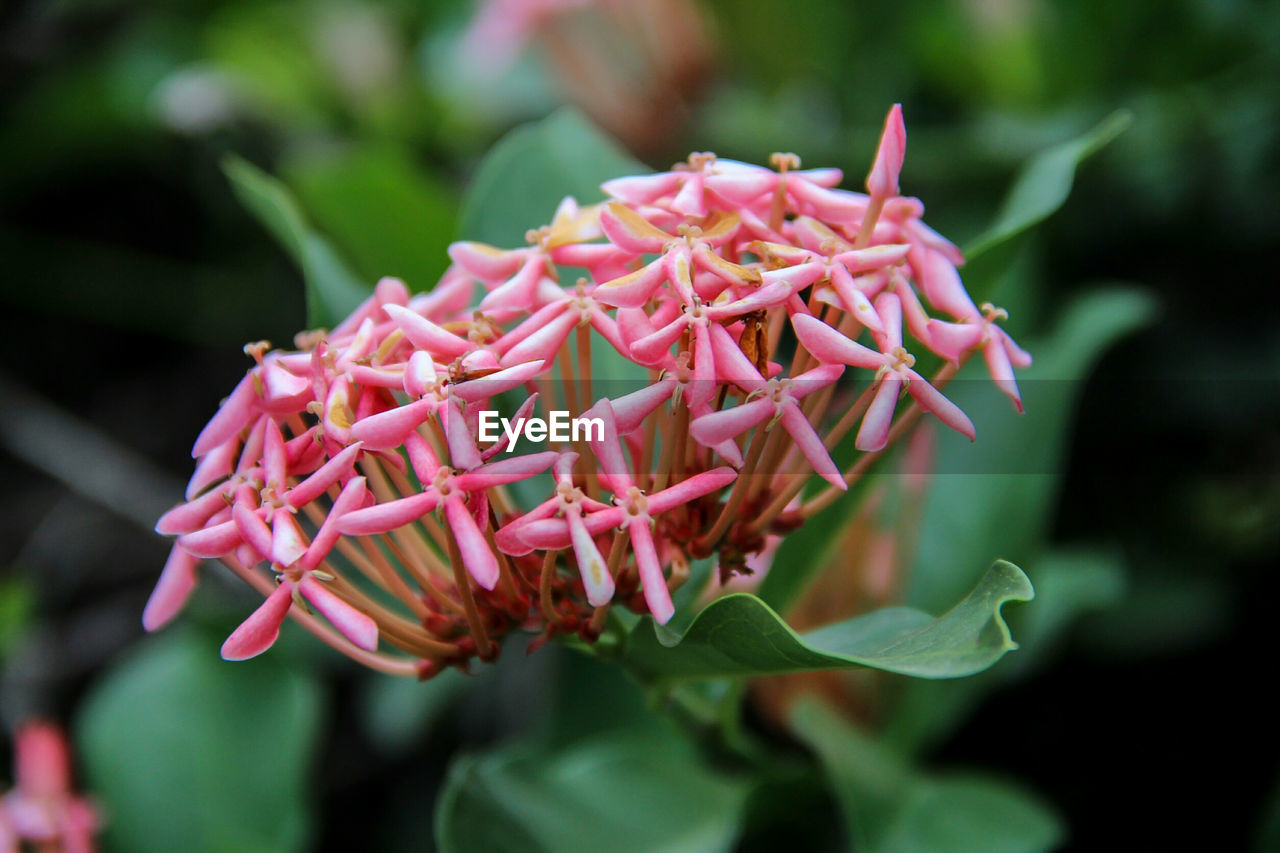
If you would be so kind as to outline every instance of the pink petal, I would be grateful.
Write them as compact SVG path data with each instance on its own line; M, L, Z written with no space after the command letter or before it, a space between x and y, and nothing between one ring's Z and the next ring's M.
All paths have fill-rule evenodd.
M668 351L671 345L675 343L686 328L690 325L691 319L689 314L682 314L674 320L658 330L631 344L630 353L643 364L653 364L659 362Z
M255 374L253 370L245 375L198 436L192 450L192 457L198 458L230 440L239 432L247 426L254 415L258 397L253 381Z
M287 481L286 458L284 439L280 429L274 419L267 418L264 436L263 463L264 477L268 485L273 485L278 489L282 488Z
M901 303L896 294L886 292L879 295L874 303L883 325L883 332L874 336L880 345L883 352L888 353L895 348L902 346L902 312Z
M401 368L376 368L361 364L350 366L347 371L352 380L363 386L398 389L403 387L405 379L405 371Z
M18 800L52 800L59 803L71 794L71 761L68 743L60 728L51 723L35 720L23 724L17 729L14 760L16 788L7 797L11 806Z
M600 225L606 237L616 246L634 254L659 253L672 237L653 225L636 212L617 202L611 202L606 205L600 216Z
M580 320L578 312L565 310L557 317L531 333L508 350L501 360L502 365L511 365L538 360L548 362L554 359L565 340Z
M529 310L532 305L537 288L546 268L544 257L535 254L530 256L517 273L485 296L479 306L482 311L488 312L496 310L511 309Z
M671 209L686 216L705 216L707 212L704 197L703 172L687 173L682 187L671 203Z
M872 196L886 198L899 195L899 176L904 162L906 139L906 133L900 104L895 104L888 113L874 162L867 178L867 189Z
M831 284L840 297L844 308L856 317L862 325L876 332L883 332L884 328L880 319L867 296L860 290L847 269L842 266L836 266L831 279Z
M712 347L707 323L703 322L693 325L694 337L693 382L688 383L687 391L688 405L695 407L710 403L718 389L718 378L714 351Z
M222 489L215 489L193 500L175 507L164 514L158 521L154 530L161 535L176 535L192 533L203 528L211 517L227 506Z
M270 555L272 562L286 568L293 565L307 551L307 542L293 514L285 510L276 510L272 517Z
M738 475L734 469L727 467L719 467L695 475L647 497L648 510L651 516L663 513L671 509L685 504L721 489L734 481Z
M791 321L797 336L806 349L822 362L843 364L868 369L877 369L885 362L882 355L851 340L821 320L811 315L798 313L792 315Z
M410 496L380 503L343 514L336 523L336 528L341 534L353 536L375 535L391 531L418 520L434 510L439 502L439 497L433 489Z
M612 600L615 590L615 583L606 563L578 512L571 512L566 517L574 551L588 601L592 606L603 606Z
M900 276L895 276L893 290L899 297L905 315L908 328L914 337L931 349L933 344L928 325L930 320L911 286Z
M483 589L493 590L499 578L499 568L497 559L460 496L455 493L446 498L444 506L446 521L456 539L463 563L470 574Z
M999 389L1008 396L1018 412L1023 412L1023 405L1010 360L1002 340L993 335L983 349L984 358L987 364L989 372Z
M676 172L666 172L651 175L624 177L608 181L600 186L606 194L633 204L649 204L676 189L680 182L681 174Z
M690 435L702 445L712 446L731 439L768 420L776 412L776 405L773 400L766 398L758 398L740 405L696 418L690 424Z
M984 331L981 325L972 323L949 323L934 319L930 319L927 324L929 349L950 360L955 361L981 341Z
M934 308L947 313L959 320L981 318L981 314L974 305L963 285L955 266L941 253L927 249L913 248L910 257L917 281L926 298Z
M406 393L415 398L421 397L427 393L428 389L434 386L439 378L434 361L429 353L424 350L415 350L409 359L403 377L403 387Z
M534 549L523 541L519 534L522 528L534 522L548 518L558 510L558 500L553 498L541 504L495 532L495 541L499 549L504 553L516 556L520 556L529 553Z
M491 283L501 281L513 275L522 267L528 254L527 250L503 250L490 245L478 242L455 242L448 247L448 253L452 261L480 280Z
M558 550L570 546L572 539L566 521L562 518L551 518L531 522L520 527L516 533L519 539L531 548L542 550ZM591 536L597 536L620 525L624 517L623 510L617 506L589 513L583 518L583 522Z
M356 421L351 427L350 434L352 439L363 443L367 449L391 449L403 444L407 436L428 419L434 412L438 404L435 399L425 398Z
M617 494L634 484L624 457L619 439L617 420L611 402L607 399L602 399L584 414L584 417L597 417L604 421L603 440L593 440L589 443L596 454L600 471L611 480L610 488Z
M1033 359L1031 355L1016 344L1012 337L1002 330L997 329L994 334L1001 339L1005 350L1013 366L1019 368L1026 368L1031 366Z
M364 477L353 477L347 483L333 504L312 541L299 561L301 567L308 570L313 569L325 559L342 534L337 523L344 516L361 508L367 496L366 482Z
M914 371L909 371L910 377L906 390L917 402L921 409L932 413L948 426L964 435L973 441L976 434L974 426L966 414L955 404Z
M611 403L615 416L616 427L620 435L627 435L640 428L647 417L660 406L671 398L677 384L674 379L665 379L639 390L613 400Z
M454 482L462 491L476 491L533 477L547 470L561 455L555 451L546 451L487 463L477 469L455 477Z
M247 505L238 501L232 508L234 521L243 541L250 545L262 556L266 556L271 553L272 545L272 530L258 513L254 511Z
M198 460L195 470L187 485L185 494L186 500L191 500L208 486L229 476L232 472L236 454L239 449L239 442L233 438L209 451Z
M469 470L480 466L482 462L475 437L467 423L460 401L451 398L447 405L447 418L444 424L447 445L449 450L451 467L460 470Z
M861 249L851 250L837 254L833 260L841 264L851 273L855 273L878 269L895 264L906 258L911 248L909 243L875 245Z
M142 615L142 623L146 631L155 631L167 624L181 611L196 583L196 569L200 561L176 543L172 548L158 581L148 600Z
M278 586L264 602L227 638L221 649L221 656L228 661L237 661L252 658L264 652L272 646L278 637L280 628L291 606L293 589L292 584L285 582Z
M790 391L792 396L798 399L802 399L812 393L826 387L838 380L844 371L844 366L840 364L828 364L820 366L801 374L793 379Z
M752 201L773 190L779 181L779 174L765 169L743 169L725 173L708 175L704 186L732 204L745 205Z
M651 530L647 521L639 520L629 525L632 548L635 553L643 592L646 603L655 620L660 624L668 622L674 614L674 609L655 549Z
M878 451L886 446L889 432L901 387L901 379L891 375L885 375L864 417L855 442L856 449L867 451Z
M865 209L865 198L843 190L826 189L805 181L790 181L787 186L788 194L802 202L807 209L818 217L829 222L844 224L854 221Z
M593 298L603 304L621 307L638 308L646 303L656 288L668 278L663 256L656 259L640 269L623 276L600 284L592 293Z
M376 651L378 643L378 630L375 620L338 596L312 575L306 575L297 586L305 599L310 603L345 637L358 647L370 651Z
M441 466L434 451L426 440L419 434L415 432L410 434L405 441L405 448L414 472L420 483L431 483Z
M784 427L813 469L824 479L841 490L846 490L847 486L840 470L834 463L826 449L822 440L796 404L792 402L783 405L781 420Z
M719 382L730 382L752 391L764 383L764 378L742 351L739 345L722 325L716 324L710 326L708 336L713 354Z
M455 335L407 308L396 305L388 305L384 309L409 340L416 346L429 352L433 355L441 356L449 360L464 355L472 349L473 345L467 340Z
M335 483L351 471L357 456L364 449L360 441L350 445L319 468L306 479L285 493L283 497L284 501L295 508L301 508L317 498L325 492Z
M234 519L198 531L180 536L177 542L187 551L194 556L204 558L218 558L230 553L244 540Z

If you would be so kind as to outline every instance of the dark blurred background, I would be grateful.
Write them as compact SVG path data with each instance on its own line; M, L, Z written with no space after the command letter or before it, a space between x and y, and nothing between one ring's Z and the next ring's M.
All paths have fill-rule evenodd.
M181 495L193 437L247 365L238 348L263 337L285 346L306 323L301 279L283 252L235 201L219 163L234 151L279 176L361 277L396 274L425 289L443 269L466 182L486 148L512 126L571 100L655 169L700 149L762 163L773 150L797 151L808 165L839 165L857 186L889 103L903 102L910 136L903 189L926 200L931 224L963 245L988 223L1019 163L1124 107L1134 115L1128 132L1081 167L1070 201L1018 249L1013 332L1035 338L1075 296L1111 281L1135 285L1155 298L1156 320L1106 352L1080 392L1048 538L1109 548L1125 565L1125 593L1068 631L1047 668L995 691L930 760L981 765L1024 780L1060 810L1080 850L1130 843L1149 849L1260 844L1280 765L1272 682L1280 525L1280 300L1275 296L1280 187L1280 4L1233 0L1141 2L1005 0L892 4L768 0L652 3L653 44L636 50L607 14L541 22L508 58L466 56L470 3L13 1L0 6L0 657L0 714L7 728L33 712L74 723L86 696L142 634L139 615L168 549L149 524ZM336 850L359 838L352 818L365 815L384 839L429 841L430 799L450 754L514 725L481 697L440 730L374 748L363 725L361 678L302 643L285 652L325 675L313 836ZM218 630L250 597L209 570L189 621Z

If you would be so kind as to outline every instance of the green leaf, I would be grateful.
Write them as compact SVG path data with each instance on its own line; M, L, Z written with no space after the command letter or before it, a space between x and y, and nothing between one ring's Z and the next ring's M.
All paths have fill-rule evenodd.
M1036 590L1036 607L1018 609L1010 618L1011 628L1019 641L1020 653L998 667L968 679L946 681L900 680L891 714L881 735L882 740L905 754L919 753L936 744L953 731L990 693L1041 668L1080 617L1113 607L1125 590L1125 579L1121 557L1108 551L1053 551L1037 559L1027 570Z
M238 199L278 241L303 273L307 296L308 324L313 327L331 327L350 313L371 291L370 286L356 277L340 258L329 242L309 226L297 201L282 183L236 155L228 155L223 162L223 168Z
M1028 853L1052 849L1061 843L1065 831L1058 817L1035 797L1009 783L973 774L926 774L906 764L861 733L820 702L810 698L799 700L791 716L792 731L816 753L843 814L849 848L880 853L974 850Z
M1035 594L1026 576L1012 563L997 560L965 598L937 619L922 611L903 607L888 608L799 635L762 600L747 594L728 595L707 606L683 634L654 624L650 618L643 619L628 639L623 661L636 671L655 680L764 675L817 670L868 667L926 678L952 678L983 671L1015 646L1000 610L1007 601L1030 601Z
M462 757L454 762L436 808L436 841L441 851L575 851L580 850L641 851L712 851L732 848L747 787L741 781L710 771L681 737L669 728L648 733L616 728L571 745L548 748L528 744L504 747L484 755Z
M318 740L322 697L315 681L271 656L231 665L216 657L216 638L190 630L171 632L148 640L96 684L80 711L77 742L83 751L90 787L105 805L108 848L135 851L280 851L301 849L306 843L311 814L307 768Z
M497 143L482 161L463 200L460 227L461 238L506 247L524 246L526 231L548 223L561 199L570 194L583 204L595 203L604 197L599 187L605 181L626 175L642 174L650 171L597 129L575 109L565 107L545 119L516 128Z
M449 263L447 249L456 228L457 201L452 192L419 166L402 147L390 144L363 144L296 157L284 163L282 171L308 213L345 253L368 281L391 275L403 279L415 291L430 290Z
M1024 232L1056 212L1067 199L1074 181L1075 171L1082 161L1108 144L1127 128L1132 121L1132 114L1126 110L1119 110L1108 116L1094 128L1078 138L1062 143L1042 152L1026 163L1020 171L992 225L964 250L967 259L972 260Z

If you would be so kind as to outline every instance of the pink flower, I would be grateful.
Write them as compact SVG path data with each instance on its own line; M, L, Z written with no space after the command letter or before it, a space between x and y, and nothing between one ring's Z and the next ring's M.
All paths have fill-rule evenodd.
M41 849L54 849L79 853L87 853L95 848L93 838L99 827L98 811L90 802L74 793L71 778L71 758L66 738L57 726L40 720L24 723L17 731L15 755L15 788L0 798L0 845L7 844L15 851L19 841L25 841Z
M604 440L591 443L600 458L602 471L609 488L615 495L615 506L595 509L585 515L579 511L565 518L534 521L522 525L512 533L525 544L535 548L556 549L573 544L576 551L587 544L593 536L613 528L622 528L628 532L637 564L646 602L656 621L664 625L674 613L652 532L654 517L718 490L733 480L736 475L731 468L719 468L697 474L676 485L649 495L640 490L630 476L618 437L618 428L612 407L606 399L590 411L604 420Z
M902 347L902 323L901 304L896 294L886 293L876 299L876 308L885 332L876 336L880 349L878 353L851 340L810 315L797 314L791 319L798 338L821 361L876 370L877 391L864 418L856 440L857 449L867 451L881 450L887 443L889 430L899 396L904 387L921 408L934 414L945 423L971 439L975 437L974 427L968 417L913 369L915 359Z

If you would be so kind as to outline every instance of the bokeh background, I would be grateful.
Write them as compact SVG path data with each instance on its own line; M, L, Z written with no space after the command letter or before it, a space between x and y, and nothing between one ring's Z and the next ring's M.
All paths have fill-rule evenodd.
M697 149L762 163L773 150L799 152L807 165L841 165L852 187L865 172L886 107L902 101L910 134L903 190L928 202L930 223L962 245L988 224L1021 163L1123 109L1133 114L1127 131L1081 166L1067 204L1003 257L1001 296L1016 336L1044 341L1083 295L1117 287L1152 306L1144 322L1101 354L1073 390L1052 472L1022 465L1016 441L1003 473L1051 478L1052 497L1042 520L1003 516L998 500L984 523L1018 538L1034 523L1032 553L1076 555L1087 594L1030 666L993 679L918 748L927 767L975 766L1020 781L1060 815L1068 847L1280 847L1280 737L1272 698L1280 538L1280 300L1276 296L1280 182L1280 4L1236 0L1111 1L971 0L894 4L775 0L652 0L623 13L588 7L534 21L505 47L474 38L472 3L13 0L0 7L0 560L0 714L6 731L33 713L64 721L80 742L82 779L111 803L114 847L137 850L138 811L153 810L212 840L223 790L239 787L261 794L246 824L287 825L266 848L344 849L363 840L391 849L430 847L433 803L454 757L544 725L565 663L556 652L510 656L498 672L441 688L389 685L333 661L301 635L244 669L217 661L218 638L251 599L231 581L209 570L189 616L164 636L144 640L139 615L168 549L150 524L181 495L191 439L247 365L238 348L262 337L284 345L306 324L302 280L285 253L236 201L220 164L233 151L283 180L306 216L362 278L394 274L423 289L442 272L466 187L486 149L512 127L572 102L649 166L662 169ZM799 834L826 842L838 809L820 792L800 801L792 815L756 818L739 837L746 848ZM136 745L154 736L200 770L198 790L162 790ZM773 738L767 693L747 721ZM235 763L237 754L258 755L259 769Z

